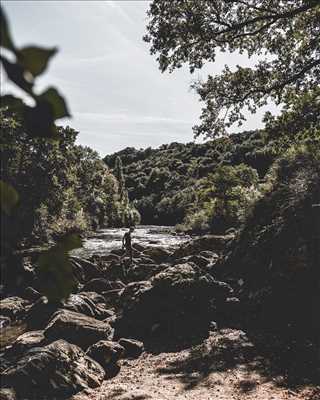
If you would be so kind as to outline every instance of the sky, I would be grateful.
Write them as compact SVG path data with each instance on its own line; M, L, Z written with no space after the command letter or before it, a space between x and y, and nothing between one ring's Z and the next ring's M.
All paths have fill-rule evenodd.
M57 121L63 125L69 125L79 131L78 143L91 147L99 152L101 156L112 153L128 146L137 148L156 147L164 143L177 142L189 142L193 140L192 126L198 123L201 107L197 95L189 89L191 82L199 78L205 79L208 73L219 73L225 64L233 66L240 62L240 57L235 54L222 54L214 65L209 65L191 75L186 66L172 73L161 73L154 56L149 55L149 45L142 40L147 22L146 12L150 1L84 1L55 1L43 0L39 1L5 0L1 2L10 23L12 36L17 46L23 46L33 44L49 47L59 47L59 52L52 60L48 69L37 81L36 88L39 93L49 86L56 86L66 98L73 118ZM261 127L261 111L248 119L242 129L253 129ZM18 93L1 73L1 91ZM252 65L251 61L243 60L248 65Z

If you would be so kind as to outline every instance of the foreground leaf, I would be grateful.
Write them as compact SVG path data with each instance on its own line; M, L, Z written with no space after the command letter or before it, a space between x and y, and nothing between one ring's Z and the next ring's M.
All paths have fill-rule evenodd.
M6 17L2 8L0 6L0 22L1 42L1 46L5 48L14 52L15 52L15 47L13 43L9 29L8 23Z
M54 138L57 138L57 131L54 122L54 118L52 108L47 102L40 102L34 107L25 106L24 111L24 118L26 130L30 137Z
M69 260L68 255L68 251L75 248L81 247L82 244L79 235L72 234L67 236L53 248L48 250L40 256L38 261L39 275L42 291L47 297L49 301L59 301L68 297L76 287L76 281L73 274L72 265Z
M33 82L32 79L27 78L27 75L25 70L22 66L18 64L12 63L5 58L6 57L1 56L1 60L3 64L5 70L8 76L8 78L23 90L30 94L32 93Z
M66 103L64 99L55 88L51 87L50 88L46 90L43 94L40 95L40 99L45 101L50 104L52 108L53 118L57 119L65 117L70 117L70 116Z
M50 58L56 54L57 50L56 48L49 49L38 47L33 46L31 47L26 47L18 51L18 59L19 63L35 77L43 73L47 67L49 62Z
M18 192L10 185L1 180L0 181L0 190L1 206L1 210L2 210L8 215L10 215L14 207L17 205L19 198Z

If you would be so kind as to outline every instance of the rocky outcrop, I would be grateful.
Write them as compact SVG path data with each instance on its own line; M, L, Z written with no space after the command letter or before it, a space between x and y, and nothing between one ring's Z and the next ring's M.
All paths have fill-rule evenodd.
M216 253L220 253L225 251L228 244L234 239L234 234L228 235L205 235L198 238L192 240L182 245L177 249L174 252L172 256L173 259L177 259L193 255L197 255L203 251L212 251Z
M77 294L71 294L67 300L63 302L63 307L67 310L72 311L83 314L96 319L102 320L106 318L111 316L113 314L106 307L104 302L95 303L85 292Z
M214 310L217 305L225 302L232 294L232 288L225 283L217 281L209 274L202 274L200 270L188 263L172 266L157 274L149 281L138 282L129 284L121 294L120 301L122 308L122 314L115 323L116 336L138 337L142 339L163 334L171 336L170 340L180 337L186 337L194 335L198 332L207 330L209 322L215 317Z
M7 369L3 374L3 381L5 385L13 387L20 396L24 399L29 399L55 398L64 399L80 390L97 387L102 383L105 375L104 369L95 361L86 355L78 346L69 343L63 340L58 340L44 347L37 347L28 351L14 366Z
M59 310L53 315L52 319L44 330L44 334L47 339L51 341L59 339L63 339L77 345L85 350L91 345L101 340L107 340L112 339L113 331L109 324L76 312L65 310Z

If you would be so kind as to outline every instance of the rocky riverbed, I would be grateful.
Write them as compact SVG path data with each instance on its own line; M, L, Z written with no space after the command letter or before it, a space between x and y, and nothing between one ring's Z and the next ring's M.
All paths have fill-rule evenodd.
M299 399L319 400L319 388L307 380L296 385L291 384L286 374L274 367L273 360L262 352L251 332L246 332L241 302L237 294L241 282L220 280L221 262L234 236L206 236L192 239L175 235L167 228L141 227L134 233L134 259L132 264L123 255L120 244L123 230L105 230L86 240L84 248L69 255L78 287L70 297L62 302L50 303L41 293L41 287L37 286L37 269L30 256L23 258L21 266L24 272L18 287L5 288L0 310L2 329L1 367L2 381L1 400L72 400L214 399Z

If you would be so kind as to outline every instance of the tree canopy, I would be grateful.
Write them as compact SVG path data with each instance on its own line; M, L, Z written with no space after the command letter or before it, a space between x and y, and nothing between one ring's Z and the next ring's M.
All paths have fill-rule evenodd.
M238 65L235 69L225 66L221 74L216 76L209 75L206 81L195 82L192 86L198 93L204 105L201 116L201 123L193 128L195 135L213 136L224 132L236 122L240 126L245 119L244 111L247 109L252 113L272 99L278 104L290 104L295 93L305 93L312 90L320 84L320 0L179 0L153 0L148 11L149 22L144 40L151 43L150 54L156 54L161 71L172 71L187 63L191 72L202 67L206 62L216 62L219 52L237 52L254 58L256 64L252 67Z

